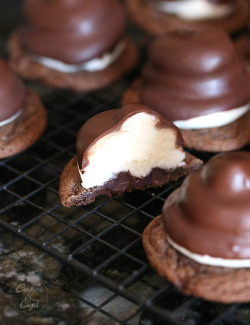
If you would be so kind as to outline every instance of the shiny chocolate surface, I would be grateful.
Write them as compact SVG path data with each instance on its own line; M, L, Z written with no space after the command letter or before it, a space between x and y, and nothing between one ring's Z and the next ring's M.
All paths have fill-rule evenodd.
M181 187L172 193L164 205L163 212L164 226L171 239L178 244L193 253L228 259L250 259L250 253L250 152L239 151L221 154L215 156L201 169L188 176L183 183Z
M174 121L187 119L220 111L236 108L249 103L250 97L249 89L250 87L250 80L242 61L237 56L233 45L226 33L219 29L212 26L201 31L192 31L180 30L168 34L154 41L149 48L148 55L148 62L144 68L142 74L143 81L142 102L158 111L166 117Z
M34 54L59 60L71 64L81 63L100 56L104 53L111 50L115 46L122 36L124 32L126 22L124 9L117 0L27 0L24 4L23 11L24 20L20 29L21 41L25 49Z

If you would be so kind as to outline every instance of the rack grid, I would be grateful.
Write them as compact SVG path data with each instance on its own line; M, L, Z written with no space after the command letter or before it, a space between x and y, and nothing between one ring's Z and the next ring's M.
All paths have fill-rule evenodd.
M99 198L93 203L83 207L66 208L61 205L58 194L59 180L64 166L75 154L75 140L77 131L84 122L96 113L109 109L119 107L122 93L138 73L138 70L103 90L82 94L48 88L34 83L26 83L29 87L40 94L48 113L48 126L42 138L30 149L13 157L0 161L0 226L32 244L41 250L79 271L128 300L143 308L140 321L150 320L152 324L190 324L194 325L205 324L250 324L250 309L248 304L238 304L226 305L211 303L191 297L184 296L167 281L156 274L148 264L141 242L141 234L148 223L159 214L166 198L182 181L171 183L159 189L152 189L127 193L120 197ZM2 56L6 57L6 39L10 30L6 30L0 38L0 49ZM194 153L206 162L210 157L209 153ZM248 145L244 150L250 150Z

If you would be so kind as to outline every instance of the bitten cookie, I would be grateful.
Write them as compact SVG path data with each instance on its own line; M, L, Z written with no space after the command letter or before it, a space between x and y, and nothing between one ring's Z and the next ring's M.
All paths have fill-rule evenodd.
M172 122L165 119L158 113L143 105L138 104L99 113L86 122L78 132L76 145L77 155L66 165L61 176L59 192L62 204L68 207L75 205L84 205L93 202L97 196L102 195L110 196L113 194L120 195L127 191L152 187L160 187L171 180L175 180L199 167L202 163L199 159L185 152L182 147L183 141L179 130Z
M250 142L250 128L248 127L250 119L249 105L250 99L250 79L243 62L237 55L233 44L225 33L220 29L211 27L200 31L194 32L179 30L159 38L150 45L148 53L148 61L143 69L141 77L133 83L129 89L124 93L122 104L126 105L130 103L143 102L174 122L181 130L186 146L197 150L214 152L229 151L241 148Z
M192 0L127 0L128 9L132 19L140 28L154 35L162 35L166 33L180 28L182 29L195 30L210 26L220 27L230 34L234 35L246 27L249 13L249 6L248 1L244 0L198 0L200 1Z
M14 73L4 61L0 59L0 159L11 156L24 150L31 146L42 134L46 126L47 121L46 112L38 96L26 89L22 82Z
M104 87L123 76L136 64L138 56L137 51L130 39L125 37L126 19L124 9L117 0L96 0L92 1L84 0L71 1L67 0L57 1L25 0L23 10L24 23L11 35L9 42L9 61L14 70L24 78L40 81L50 86L81 91L88 91Z
M159 274L165 277L176 286L185 294L192 295L216 302L229 303L250 301L250 244L249 235L250 229L249 225L250 209L249 201L250 189L250 152L243 152L226 153L215 156L199 170L187 176L180 188L174 191L168 198L163 206L162 215L156 218L148 225L143 234L143 244L150 262Z

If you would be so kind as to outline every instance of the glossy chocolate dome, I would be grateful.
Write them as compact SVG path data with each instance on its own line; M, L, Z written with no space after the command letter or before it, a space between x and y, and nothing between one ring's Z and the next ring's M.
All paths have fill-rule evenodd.
M215 156L201 169L188 176L183 183L182 186L171 194L165 203L163 209L163 218L166 231L174 242L194 253L227 259L250 259L250 152L239 151L221 154Z
M142 73L143 80L142 101L147 105L155 109L168 118L174 121L187 119L216 112L236 108L248 104L250 99L250 80L242 61L237 56L233 45L228 36L220 29L211 27L198 31L191 31L179 30L168 34L154 41L149 48L149 59Z
M21 41L25 49L37 55L60 60L66 63L73 64L81 63L102 55L104 53L111 50L115 46L122 36L124 32L126 20L123 8L117 0L26 0L23 9L24 22L20 30Z

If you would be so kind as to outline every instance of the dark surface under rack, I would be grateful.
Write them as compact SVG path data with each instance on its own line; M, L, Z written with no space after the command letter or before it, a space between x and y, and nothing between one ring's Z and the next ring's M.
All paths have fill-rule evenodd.
M180 183L172 183L160 189L153 189L126 194L121 197L99 198L96 202L85 207L64 208L60 203L58 194L59 180L63 167L75 153L75 136L82 123L98 112L108 109L119 107L122 92L136 75L137 71L103 90L85 94L77 94L72 92L52 89L35 84L28 83L29 87L40 94L48 112L48 126L44 135L32 148L16 156L0 161L0 226L6 229L89 277L140 307L140 324L250 324L250 304L219 305L183 295L164 279L157 275L149 266L141 242L141 234L146 225L156 216L160 214L164 200ZM2 57L6 57L6 40L14 25L18 23L18 15L13 10L12 17L0 17L0 49ZM128 31L141 45L145 41L144 36L130 27ZM5 1L7 6L20 5L18 1ZM211 155L198 153L199 157L206 161ZM128 324L122 321L118 324Z

